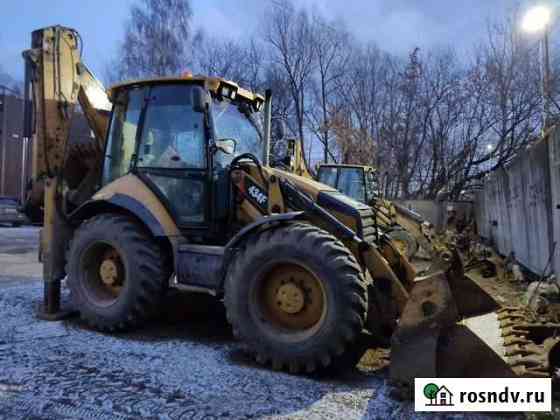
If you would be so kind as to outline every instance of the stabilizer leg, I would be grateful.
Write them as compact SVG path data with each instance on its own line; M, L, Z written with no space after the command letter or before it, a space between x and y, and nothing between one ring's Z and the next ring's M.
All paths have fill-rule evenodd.
M36 315L40 320L57 321L68 318L74 315L75 311L71 309L67 309L63 310L61 307L61 279L51 281L45 281L44 286L43 303L37 308Z
M65 275L64 264L65 266L65 253L66 247L72 234L71 228L60 214L55 203L56 197L57 179L51 178L45 182L45 212L44 227L41 231L40 238L40 247L39 258L43 265L44 287L43 302L37 309L37 318L45 320L54 321L63 319L73 315L74 311L70 309L61 310L61 282Z

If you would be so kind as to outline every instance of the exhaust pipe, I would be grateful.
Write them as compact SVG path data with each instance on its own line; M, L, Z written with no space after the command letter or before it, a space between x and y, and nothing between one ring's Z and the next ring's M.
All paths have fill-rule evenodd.
M271 132L271 125L272 117L271 119L272 109L272 89L267 89L265 93L265 99L264 112L265 116L264 127L264 144L262 161L264 166L269 166L270 160L270 154Z

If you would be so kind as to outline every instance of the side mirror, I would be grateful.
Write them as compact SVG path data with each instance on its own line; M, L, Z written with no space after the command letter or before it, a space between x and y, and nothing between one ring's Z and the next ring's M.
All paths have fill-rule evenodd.
M216 149L219 150L224 153L230 155L235 153L237 143L235 139L225 138L227 139L221 139L216 141L215 144Z

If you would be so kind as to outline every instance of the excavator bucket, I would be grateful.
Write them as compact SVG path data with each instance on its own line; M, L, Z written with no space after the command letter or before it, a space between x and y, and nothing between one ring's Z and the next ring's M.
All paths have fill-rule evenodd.
M542 326L540 335L535 331L540 329L533 325L523 324L524 316L521 310L500 307L493 298L468 277L464 275L461 259L455 251L448 269L416 280L400 318L399 324L391 339L391 356L390 377L395 384L412 384L415 377L509 377L520 376L543 377L549 376L558 362L560 351L559 339L554 338L560 330L557 326Z

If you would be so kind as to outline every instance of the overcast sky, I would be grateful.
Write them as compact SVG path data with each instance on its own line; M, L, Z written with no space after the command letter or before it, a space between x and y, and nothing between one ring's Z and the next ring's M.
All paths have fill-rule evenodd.
M307 0L301 0L294 2L309 8L314 8L330 18L342 18L358 39L375 41L382 49L404 55L415 46L423 48L452 45L461 55L484 36L488 20L499 18L518 3L525 7L533 0ZM57 23L72 27L80 32L84 41L85 59L94 72L101 76L106 62L115 52L116 46L122 37L124 24L128 16L129 7L133 0L1 0L0 23L0 83L5 82L8 77L22 80L23 69L21 51L29 47L31 30ZM262 27L259 23L270 0L191 0L194 15L193 22L195 28L203 28L207 34L240 37L248 35Z

